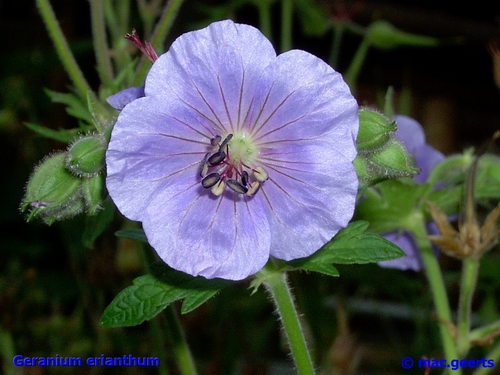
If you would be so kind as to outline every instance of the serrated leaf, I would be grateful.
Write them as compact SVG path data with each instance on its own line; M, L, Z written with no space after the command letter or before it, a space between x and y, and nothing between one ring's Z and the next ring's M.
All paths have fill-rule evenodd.
M184 299L181 312L186 313L192 311L213 296L224 287L230 285L230 281L218 279L206 279L202 277L194 277L172 269L162 262L156 262L151 265L152 274L145 275L134 279L133 284L120 292L105 310L101 319L101 324L108 327L129 326L139 324L154 317L174 301Z
M330 276L336 277L340 276L338 271L335 267L330 264L324 263L319 263L309 262L311 263L306 263L302 265L301 264L301 269L308 271L311 271L323 274Z
M172 302L180 298L180 291L172 288L162 282L157 280L153 275L146 275L135 279L132 286L128 287L118 294L109 306L105 310L101 319L101 324L108 327L131 326L139 324L154 317Z
M147 237L142 229L136 228L138 229L130 229L120 230L114 233L118 237L127 238L146 243L148 243Z
M398 246L378 235L364 232L368 226L368 222L360 221L351 223L345 228L340 231L332 240L315 253L309 257L295 260L287 263L293 266L299 268L332 275L335 271L327 267L333 264L358 264L371 263L394 259L406 255ZM337 277L338 273L333 275Z

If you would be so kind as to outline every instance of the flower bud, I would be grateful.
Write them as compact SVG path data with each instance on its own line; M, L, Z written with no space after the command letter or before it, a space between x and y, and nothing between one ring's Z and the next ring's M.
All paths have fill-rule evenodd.
M29 221L35 217L41 217L48 225L58 220L71 217L83 211L85 206L82 198L81 185L81 180L77 177L73 176L65 167L66 153L59 153L48 157L41 162L36 168L29 180L26 188L26 192L22 202L21 210L24 211L31 207L31 211L27 219Z
M367 109L360 109L358 113L359 117L359 123L360 123L357 141L357 147L359 152L364 152L369 153L381 149L390 139L396 130L397 128L394 121L390 120L380 113Z
M89 178L95 176L103 169L105 162L106 145L103 139L96 135L88 135L76 140L68 149L66 161L66 167L70 172L76 176L84 178Z
M432 47L439 45L439 40L431 37L415 34L405 32L395 27L387 21L377 20L371 24L368 28L367 34L372 46L382 49L390 49L402 46Z

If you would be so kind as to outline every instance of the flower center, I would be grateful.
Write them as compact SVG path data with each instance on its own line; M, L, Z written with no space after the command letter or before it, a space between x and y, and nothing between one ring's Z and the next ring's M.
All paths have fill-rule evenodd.
M210 188L213 195L220 196L224 191L226 186L237 193L252 196L259 190L260 186L268 177L267 171L260 166L255 166L256 161L258 160L259 150L245 131L240 133L228 134L223 140L222 136L218 135L211 139L210 146L213 150L205 155L200 168L201 184L206 189Z

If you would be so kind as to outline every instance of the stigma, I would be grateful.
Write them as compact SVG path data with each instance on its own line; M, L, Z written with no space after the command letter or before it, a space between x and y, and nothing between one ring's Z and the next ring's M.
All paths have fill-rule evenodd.
M208 146L211 151L206 153L200 165L199 174L202 179L201 184L204 189L210 189L211 193L217 196L222 195L226 187L236 193L241 195L252 196L259 190L261 186L269 177L267 172L262 166L257 165L259 152L258 148L251 140L249 135L245 133L238 134L228 134L224 139L221 135L217 135L212 138Z

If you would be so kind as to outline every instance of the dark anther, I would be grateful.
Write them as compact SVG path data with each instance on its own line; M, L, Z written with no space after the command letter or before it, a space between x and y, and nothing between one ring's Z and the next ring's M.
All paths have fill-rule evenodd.
M224 149L224 148L231 139L232 139L233 135L234 134L228 134L228 135L224 140L220 146L219 149L220 151Z
M248 172L244 171L241 174L241 184L244 186L246 186L248 182Z
M239 182L233 179L228 179L226 182L227 186L232 190L240 194L247 194L245 193L249 190Z
M226 154L222 151L218 151L210 156L208 159L208 163L213 166L216 165L220 164L226 157Z
M219 173L218 173L215 172L208 175L202 179L202 186L205 188L210 188L220 181L221 177Z
M213 146L217 146L221 140L221 136L220 135L216 135L215 137L211 139L211 145Z

